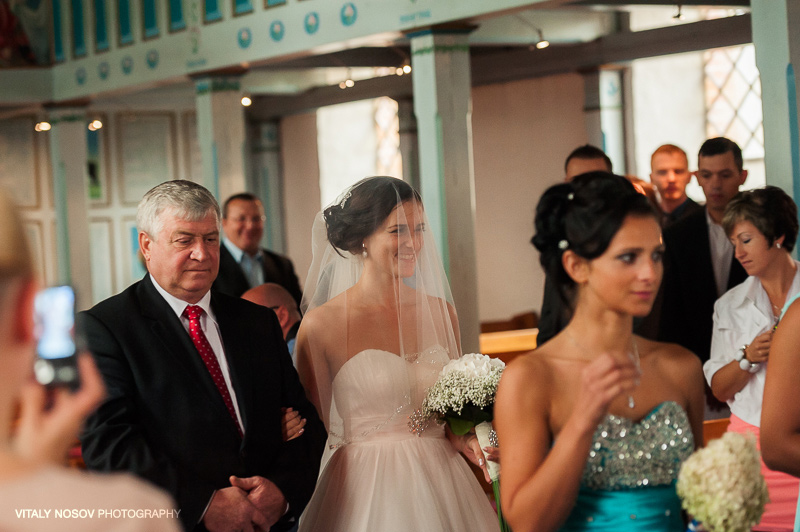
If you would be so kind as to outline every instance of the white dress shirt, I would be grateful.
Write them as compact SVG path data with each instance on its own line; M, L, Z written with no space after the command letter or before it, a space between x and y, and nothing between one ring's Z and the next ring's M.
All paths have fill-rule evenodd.
M240 266L251 288L259 286L265 282L262 264L263 260L263 256L260 249L255 255L250 255L227 239L223 237L222 241L234 259Z
M240 427L244 429L235 392L231 382L230 373L221 339L221 335L213 311L210 306L210 290L203 297L196 305L201 307L204 311L200 319L200 325L213 351L218 363L233 404ZM190 304L175 297L162 288L151 275L150 277L154 286L159 293L166 301L179 318L185 330L189 335L189 320L183 313Z
M708 224L709 240L712 263L717 290L718 298L726 292L728 284L733 257L734 249L722 226L713 221L706 208L706 219Z
M715 373L735 359L736 351L773 327L775 323L771 302L759 279L750 275L745 281L730 290L717 300L714 309L714 327L712 338L710 357L703 367L706 380L710 384ZM751 425L760 426L760 421L766 370L766 363L762 363L758 371L751 376L746 385L727 402L732 413ZM787 294L787 301L800 291L800 262L795 261L796 271L790 288Z

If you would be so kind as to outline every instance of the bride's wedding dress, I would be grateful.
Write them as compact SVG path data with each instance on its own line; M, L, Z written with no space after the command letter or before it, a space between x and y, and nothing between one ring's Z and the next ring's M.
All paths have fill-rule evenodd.
M338 435L344 443L336 448L322 471L314 494L300 522L300 531L339 532L413 532L498 531L497 518L487 498L465 460L456 452L447 439L442 426L432 423L417 436L409 427L409 413L421 405L425 391L434 383L438 370L450 360L444 348L431 348L422 353L404 358L386 351L375 349L361 351L346 362L335 376L332 385L333 402L343 421L343 434Z

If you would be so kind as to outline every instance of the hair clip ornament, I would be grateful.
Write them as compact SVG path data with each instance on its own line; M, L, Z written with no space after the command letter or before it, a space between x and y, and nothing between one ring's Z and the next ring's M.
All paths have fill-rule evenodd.
M344 207L346 202L351 197L352 193L352 191L348 191L344 196L339 204L340 207Z
M565 239L561 239L558 244L558 248L563 251L567 249L569 246L569 244L567 240Z

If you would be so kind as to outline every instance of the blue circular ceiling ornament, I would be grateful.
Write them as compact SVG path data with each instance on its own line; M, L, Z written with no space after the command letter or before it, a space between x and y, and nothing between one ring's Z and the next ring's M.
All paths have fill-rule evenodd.
M275 20L270 26L270 36L272 40L276 42L280 41L284 37L285 31L284 24L280 21Z
M252 31L248 28L241 28L237 35L237 41L240 48L245 49L251 45L252 41Z
M307 34L312 35L318 31L320 23L318 14L315 12L311 12L306 15L304 22L304 27Z
M341 21L344 26L349 26L355 23L357 16L357 9L354 3L349 2L344 4L340 12Z
M127 75L131 73L134 65L132 57L128 55L123 58L121 62L121 67L124 74Z
M108 78L110 71L110 66L108 62L104 61L98 65L98 73L100 80L104 80Z
M159 60L159 55L158 51L154 49L149 51L146 56L146 60L147 66L151 69L155 69L158 64Z
M87 73L84 67L80 67L75 71L76 80L79 85L83 85L85 82L87 77Z

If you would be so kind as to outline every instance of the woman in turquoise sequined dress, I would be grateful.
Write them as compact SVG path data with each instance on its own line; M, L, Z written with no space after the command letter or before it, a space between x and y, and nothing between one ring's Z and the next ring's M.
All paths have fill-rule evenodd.
M632 335L633 317L649 314L661 280L663 247L658 219L645 199L622 177L596 171L547 190L537 208L533 243L541 253L541 263L574 308L573 318L562 332L530 354L516 358L504 371L495 403L495 424L502 453L501 495L504 514L515 532L536 531L682 532L685 528L674 484L681 464L702 437L703 379L699 358L679 346L651 341Z

